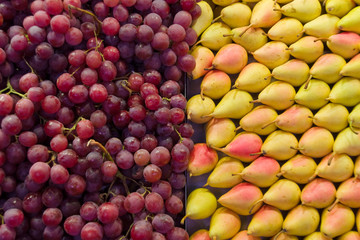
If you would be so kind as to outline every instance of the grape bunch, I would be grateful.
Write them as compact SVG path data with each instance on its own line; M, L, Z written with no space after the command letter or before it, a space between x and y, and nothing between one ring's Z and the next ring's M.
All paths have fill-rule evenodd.
M185 122L186 98L184 94L184 81L186 74L192 71L195 66L195 59L187 52L197 39L197 35L189 25L202 13L195 0L25 0L0 0L0 219L0 240L57 239L78 239L89 240L106 239L159 240L163 239L176 240L189 239L188 235L180 223L183 213L186 178L184 172L187 168L189 156L194 144L191 138L194 132L192 126Z

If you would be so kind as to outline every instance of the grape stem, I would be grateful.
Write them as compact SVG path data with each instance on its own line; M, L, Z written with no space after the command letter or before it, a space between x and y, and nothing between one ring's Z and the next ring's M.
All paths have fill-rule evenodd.
M182 143L183 142L183 138L180 133L176 128L174 128L176 133L177 133L180 139L179 142Z
M50 165L52 163L53 166L56 165L55 160L57 156L57 154L53 151L48 151L51 155L51 157L49 161L47 162L46 163Z
M9 91L5 94L15 94L23 98L27 98L25 97L27 96L18 92L11 86L10 81L9 79L7 82L7 84L6 88L5 88L1 90L0 89L0 94L4 92Z
M1 224L2 226L4 223L4 218L2 214L0 214Z
M71 132L75 130L78 122L84 119L83 117L79 117L76 121L71 128L64 128L65 131L68 131L66 135L67 136L69 136Z
M91 12L74 6L70 4L68 5L69 13L70 18L73 18L73 14L71 10L74 9L81 12L89 15L92 16L96 23L97 31L97 36L100 33L101 29L102 23L96 16L96 15Z

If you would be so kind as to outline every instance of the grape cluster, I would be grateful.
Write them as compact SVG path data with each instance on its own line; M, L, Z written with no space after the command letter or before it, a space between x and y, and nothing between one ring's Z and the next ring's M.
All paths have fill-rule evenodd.
M37 0L0 0L0 211L2 222L0 226L0 240L52 239L80 239L87 240L108 239L159 240L163 239L176 240L189 239L188 234L179 223L183 213L186 178L184 174L193 145L191 138L194 132L191 125L185 122L184 76L195 68L194 58L187 52L197 39L196 33L188 26L202 13L195 0Z

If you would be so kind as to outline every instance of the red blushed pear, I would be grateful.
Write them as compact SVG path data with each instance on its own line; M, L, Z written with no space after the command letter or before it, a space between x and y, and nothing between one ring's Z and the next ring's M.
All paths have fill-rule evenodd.
M349 207L339 203L338 203L330 207L333 210L329 211L329 208L324 209L321 216L320 232L322 232L326 237L334 238L352 230L355 223L355 215L352 209Z
M360 179L356 178L350 178L340 184L337 190L336 195L336 199L334 203L328 208L328 211L332 211L332 210L336 205L337 203L341 203L349 207L354 208L359 208L360 206Z
M208 230L204 229L199 229L190 236L189 240L211 240L211 238L210 238Z
M318 209L327 207L331 205L331 203L333 203L335 199L336 189L333 183L328 180L320 178L317 178L306 184L302 191L301 196L301 200L302 204L308 206L318 208Z
M204 143L198 143L196 144L195 144L193 149L190 154L189 161L188 169L190 176L196 176L204 174L209 172L213 170L215 167L218 161L218 156L217 152L209 147Z
M349 232L348 232L344 234L339 237L338 236L338 240L360 240L360 233L356 231L351 231Z
M242 132L238 134L237 134L232 141L223 148L218 148L213 146L209 146L214 149L222 152L234 158L236 158L244 162L250 162L254 160L259 156L255 154L261 151L262 141L262 140L257 134L248 132Z
M241 231L234 236L231 240L261 240L261 238L260 237L256 237L254 236L248 235L247 230L243 230Z
M353 57L357 54L359 53L360 36L356 33L352 32L340 32L342 33L335 34L329 37L330 38L320 39L319 37L319 40L325 40L328 47L332 52L341 56L346 59L352 58Z

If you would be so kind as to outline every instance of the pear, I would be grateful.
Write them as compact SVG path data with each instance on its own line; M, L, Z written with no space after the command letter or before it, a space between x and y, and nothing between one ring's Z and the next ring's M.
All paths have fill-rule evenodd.
M199 229L190 236L189 240L211 240L210 235L209 237L209 233L207 229Z
M202 95L198 94L190 98L187 103L186 107L187 117L192 122L200 124L208 122L211 118L212 117L204 117L207 115L213 112L215 108L215 104L214 102L211 98L207 97L202 97L200 96Z
M300 197L301 191L298 185L294 182L290 180L285 179L281 179L274 183L265 193L262 199L258 200L254 205L255 206L261 202L272 206L277 208L281 210L289 210L293 208L297 205L300 200Z
M360 236L359 232L354 231L350 231L338 237L338 240L360 240Z
M312 36L306 36L301 38L297 41L289 46L289 48L287 48L292 56L296 58L304 61L307 63L312 63L314 62L323 54L324 50L324 46L322 42L320 41L315 41L318 39Z
M331 209L333 210L329 211L329 208L324 209L321 216L320 232L321 232L326 236L332 238L339 236L351 230L353 227L355 223L355 216L351 208L339 203L338 203Z
M273 236L280 231L283 223L283 217L279 209L276 208L269 205L263 205L253 216L248 226L247 230L249 235L263 237L271 237Z
M239 73L242 69L247 63L248 59L248 56L246 50L241 46L240 45L231 43L224 46L217 52L213 60L212 64L212 68L214 68L225 72L229 74L234 74Z
M214 22L221 18L221 20L231 28L235 28L249 25L250 21L251 14L251 10L250 7L245 4L239 2L235 2L235 3L229 5L223 8L222 9L220 15L212 21Z
M272 70L272 76L277 79L280 80L290 83L292 86L297 87L301 85L307 81L309 77L309 67L304 61L296 59L292 59L287 62L279 66L278 66Z
M210 222L209 233L210 238L214 240L219 239L227 239L232 237L240 230L241 224L241 220L239 216L234 212L224 207L221 207L216 210L211 218Z
M194 69L191 73L192 79L197 79L205 75L208 71L203 68L207 68L211 67L214 56L214 53L209 49L205 47L201 46L197 46L191 51L191 55L194 57L196 64Z
M339 203L346 205L347 207L354 208L359 208L360 206L360 179L354 177L346 180L341 183L338 188L336 194L336 199L332 206L329 207L328 211L333 211L333 207L334 207Z
M360 80L355 78L349 77L344 77L338 81L332 88L328 98L331 102L341 104L345 106L350 107L354 106L360 102Z
M224 153L230 156L245 162L250 162L257 158L257 156L252 154L260 151L262 144L262 140L257 134L249 132L242 132L238 134L237 134L231 142L223 148L217 148L213 146L209 146L214 149Z
M323 81L314 79L311 79L308 83L304 83L299 89L294 98L295 102L299 104L303 105L313 110L319 109L328 103L327 99L330 93L330 88L328 84Z
M340 75L345 76L353 77L356 78L360 78L360 54L358 54L351 58L349 62L345 63L347 64L343 66L340 72Z
M261 148L261 152L260 153L264 154L266 156L274 158L280 161L289 159L294 156L297 152L298 141L294 134L281 130L277 130L268 135L263 144Z
M245 168L243 170L239 175L246 181L254 184L259 187L268 187L274 184L278 179L277 174L278 174L280 170L280 165L275 159L268 157L261 156L256 159L249 165Z
M216 151L210 148L204 143L196 143L190 153L188 168L188 173L189 171L190 176L198 176L209 172L213 170L215 167L218 161L218 155Z
M360 210L357 210L356 215L356 228L359 233L360 230Z
M251 132L252 132L256 133L260 135L267 135L276 130L277 128L274 122L278 115L276 111L272 108L266 105L259 105L252 110L248 113L242 118L240 119L239 124L240 126L235 130L242 129L246 131Z
M229 76L224 72L219 70L212 70L207 73L202 80L200 87L201 91L200 94L203 95L207 96L215 100L215 99L219 99L225 95L229 90L230 92L231 84L231 80Z
M219 18L221 14L222 9L226 6L214 5L213 11L214 15L214 19L213 19L212 23L217 22L215 21L219 20Z
M263 64L269 68L270 69L274 69L274 68L283 64L288 61L290 56L289 51L287 51L288 46L284 43L279 41L272 41L267 43L260 48L253 52L252 52L254 59Z
M360 156L359 156L357 157L356 157L354 165L354 177L356 178L360 178Z
M318 158L323 157L331 152L333 148L334 143L334 139L333 136L330 131L325 128L319 127L313 127L309 129L301 136L301 137L298 144L298 150L303 154L314 158Z
M231 38L229 37L225 37L222 35L227 35L231 33L231 28L227 25L221 22L217 22L212 24L202 33L202 34L200 39L198 43L201 43L203 46L215 51L217 51L223 47L224 46L231 43Z
M347 108L340 104L334 103L328 103L328 104L319 109L312 119L314 124L320 127L323 127L327 129L332 132L339 132L345 128L347 127L349 113L347 109Z
M276 41L280 41L288 45L293 43L302 37L303 33L303 27L302 23L298 20L294 18L290 18L286 17L280 20L271 27L268 32L267 35L270 39Z
M344 58L339 55L331 53L327 53L319 57L315 62L310 69L310 75L314 78L319 79L329 84L332 84L336 82L342 77L340 73L343 67L345 66L346 62Z
M236 0L212 0L215 5L221 6L223 7L228 6L238 1Z
M243 230L241 231L234 236L231 240L261 240L261 238L259 237L252 236L247 233L247 230Z
M346 59L351 58L357 54L359 53L359 48L358 46L360 42L360 37L357 33L351 32L340 32L342 33L335 34L326 39L328 48L334 53L339 55Z
M251 111L252 107L253 109L252 97L248 92L236 89L232 89L234 90L231 90L227 93L225 95L216 106L212 113L205 115L208 117L223 118L227 118L240 119L246 114Z
M247 182L243 182L235 186L219 198L218 201L221 205L228 208L237 213L241 215L249 215L256 212L261 206L261 204L257 204L257 205L253 207L254 203L259 200L262 199L263 195L260 189L256 186L252 184Z
M334 142L333 149L334 153L339 153L337 154L343 153L347 154L351 156L355 156L360 155L360 136L356 133L353 132L350 127L348 127L341 131L336 137Z
M204 219L210 217L215 211L217 207L217 203L216 198L213 193L211 193L208 189L204 188L198 188L196 189L190 193L187 199L186 210L186 214L181 221L183 225L186 218L195 219Z
M310 234L303 239L306 240L332 240L332 238L326 237L323 233L319 232L314 232Z
M270 240L297 240L300 239L296 236L292 236L287 234L283 232L280 232L280 233L271 238Z
M206 140L207 145L209 145L217 147L222 147L226 145L230 142L232 141L236 134L235 129L235 125L233 121L229 119L225 118L221 119L217 118L213 118L207 123L206 128L205 134Z
M235 28L231 30L231 34L230 35L233 41L238 44L244 47L247 51L252 52L256 51L258 49L264 45L268 42L268 39L265 33L262 28L258 28L238 27L240 28Z
M325 208L329 206L333 203L335 199L336 189L334 185L331 181L324 179L320 178L316 178L304 186L301 193L301 200L302 204L308 206L313 207L318 209L323 208Z
M327 13L334 15L341 18L341 17L345 16L348 12L356 6L353 0L327 0L325 4L325 9Z
M339 31L336 24L340 19L339 17L329 14L323 14L313 20L309 22L304 25L304 29L306 34L309 35L319 38L326 38L330 37L330 36L338 33Z
M281 9L275 7L275 10L279 11L284 15L286 16L295 18L304 23L308 22L320 16L321 12L321 5L318 0L294 0L281 7Z
M263 90L266 86L270 84L271 78L271 73L269 69L264 65L260 63L254 62L252 62L244 67L241 71L234 84L233 87L238 88L236 89L247 91L251 93L257 93Z
M354 32L360 34L360 20L358 17L360 13L360 6L357 6L349 11L345 16L341 18L339 22L337 23L337 27L342 31L349 31Z
M242 178L241 175L235 173L241 173L244 168L243 164L239 160L229 157L222 157L218 162L214 169L209 176L207 180L207 182L204 186L204 187L208 185L215 188L229 188L234 186L242 182Z
M317 166L316 163L313 158L300 154L298 154L293 157L284 163L281 167L280 172L277 176L279 177L282 176L299 184L303 184L307 183L309 178L315 173L315 170Z
M348 119L349 127L355 132L357 132L360 127L360 104L357 104L351 111L349 115L348 114Z
M258 99L253 101L253 103L257 103L259 102L267 105L275 109L276 110L283 110L289 108L294 103L293 99L294 99L296 93L294 87L290 84L286 82L282 81L275 81L271 83L260 92L258 96Z
M213 19L213 11L211 6L205 1L202 1L197 3L197 4L201 9L201 14L198 18L193 20L191 26L192 29L196 32L197 36L199 36L210 26Z

